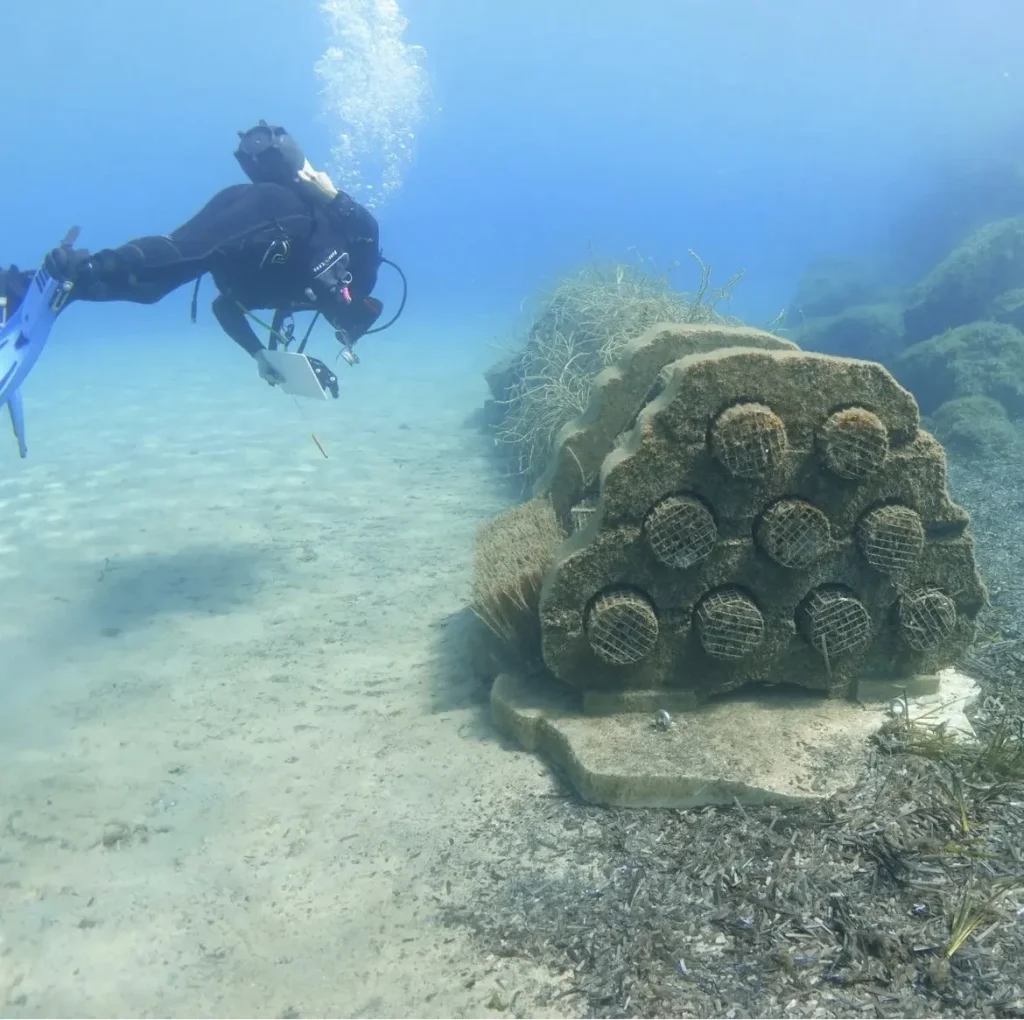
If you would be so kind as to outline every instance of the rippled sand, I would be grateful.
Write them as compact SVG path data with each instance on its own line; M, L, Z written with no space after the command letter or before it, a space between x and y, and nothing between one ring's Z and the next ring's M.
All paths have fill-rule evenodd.
M212 332L171 348L148 343L94 346L83 359L66 337L47 352L27 390L30 455L23 463L6 433L0 437L0 1002L4 1015L481 1016L495 988L530 980L510 963L479 960L460 935L437 924L437 906L483 861L471 835L511 794L544 793L552 782L538 761L500 745L488 727L483 689L466 665L457 615L468 593L472 529L507 501L479 436L464 420L484 397L480 351L471 365L430 359L426 347L367 340L359 368L339 367L343 399L329 405L302 405L265 386L229 342ZM309 433L315 432L330 456L323 459Z

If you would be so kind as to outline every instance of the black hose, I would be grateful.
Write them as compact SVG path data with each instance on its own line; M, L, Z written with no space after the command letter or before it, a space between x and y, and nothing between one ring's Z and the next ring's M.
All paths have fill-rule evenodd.
M403 271L397 264L386 258L381 257L381 263L389 265L397 271L402 281L403 287L403 295L398 309L387 323L368 330L364 335L369 335L381 332L389 328L396 322L403 312L408 296L408 284L407 279Z

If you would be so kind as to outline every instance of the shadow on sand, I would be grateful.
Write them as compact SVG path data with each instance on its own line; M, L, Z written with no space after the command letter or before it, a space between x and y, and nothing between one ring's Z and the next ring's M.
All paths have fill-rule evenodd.
M79 627L72 623L70 629L112 637L149 625L158 618L182 614L206 613L212 615L226 614L252 601L281 559L274 547L201 545L169 553L108 558L98 567L92 587L74 601ZM65 630L60 639L66 641L69 635Z

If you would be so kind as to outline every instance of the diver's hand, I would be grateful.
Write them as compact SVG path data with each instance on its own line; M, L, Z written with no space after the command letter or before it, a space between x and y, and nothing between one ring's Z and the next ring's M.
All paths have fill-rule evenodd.
M67 245L62 245L51 250L44 258L43 267L50 276L61 282L69 282L73 283L88 275L92 268L89 251L82 249L74 249Z
M339 192L326 172L314 170L308 159L297 174L299 181L306 185L317 197L329 202L335 198Z
M284 377L271 365L267 359L265 350L261 350L255 356L260 377L270 385L274 386L284 382Z

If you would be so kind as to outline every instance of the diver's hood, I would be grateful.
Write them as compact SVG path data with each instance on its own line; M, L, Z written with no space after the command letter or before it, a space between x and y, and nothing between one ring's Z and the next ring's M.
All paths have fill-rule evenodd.
M284 185L294 185L298 172L306 163L304 153L283 127L269 125L261 119L257 126L239 133L240 143L234 154L246 176L254 183L276 183Z

